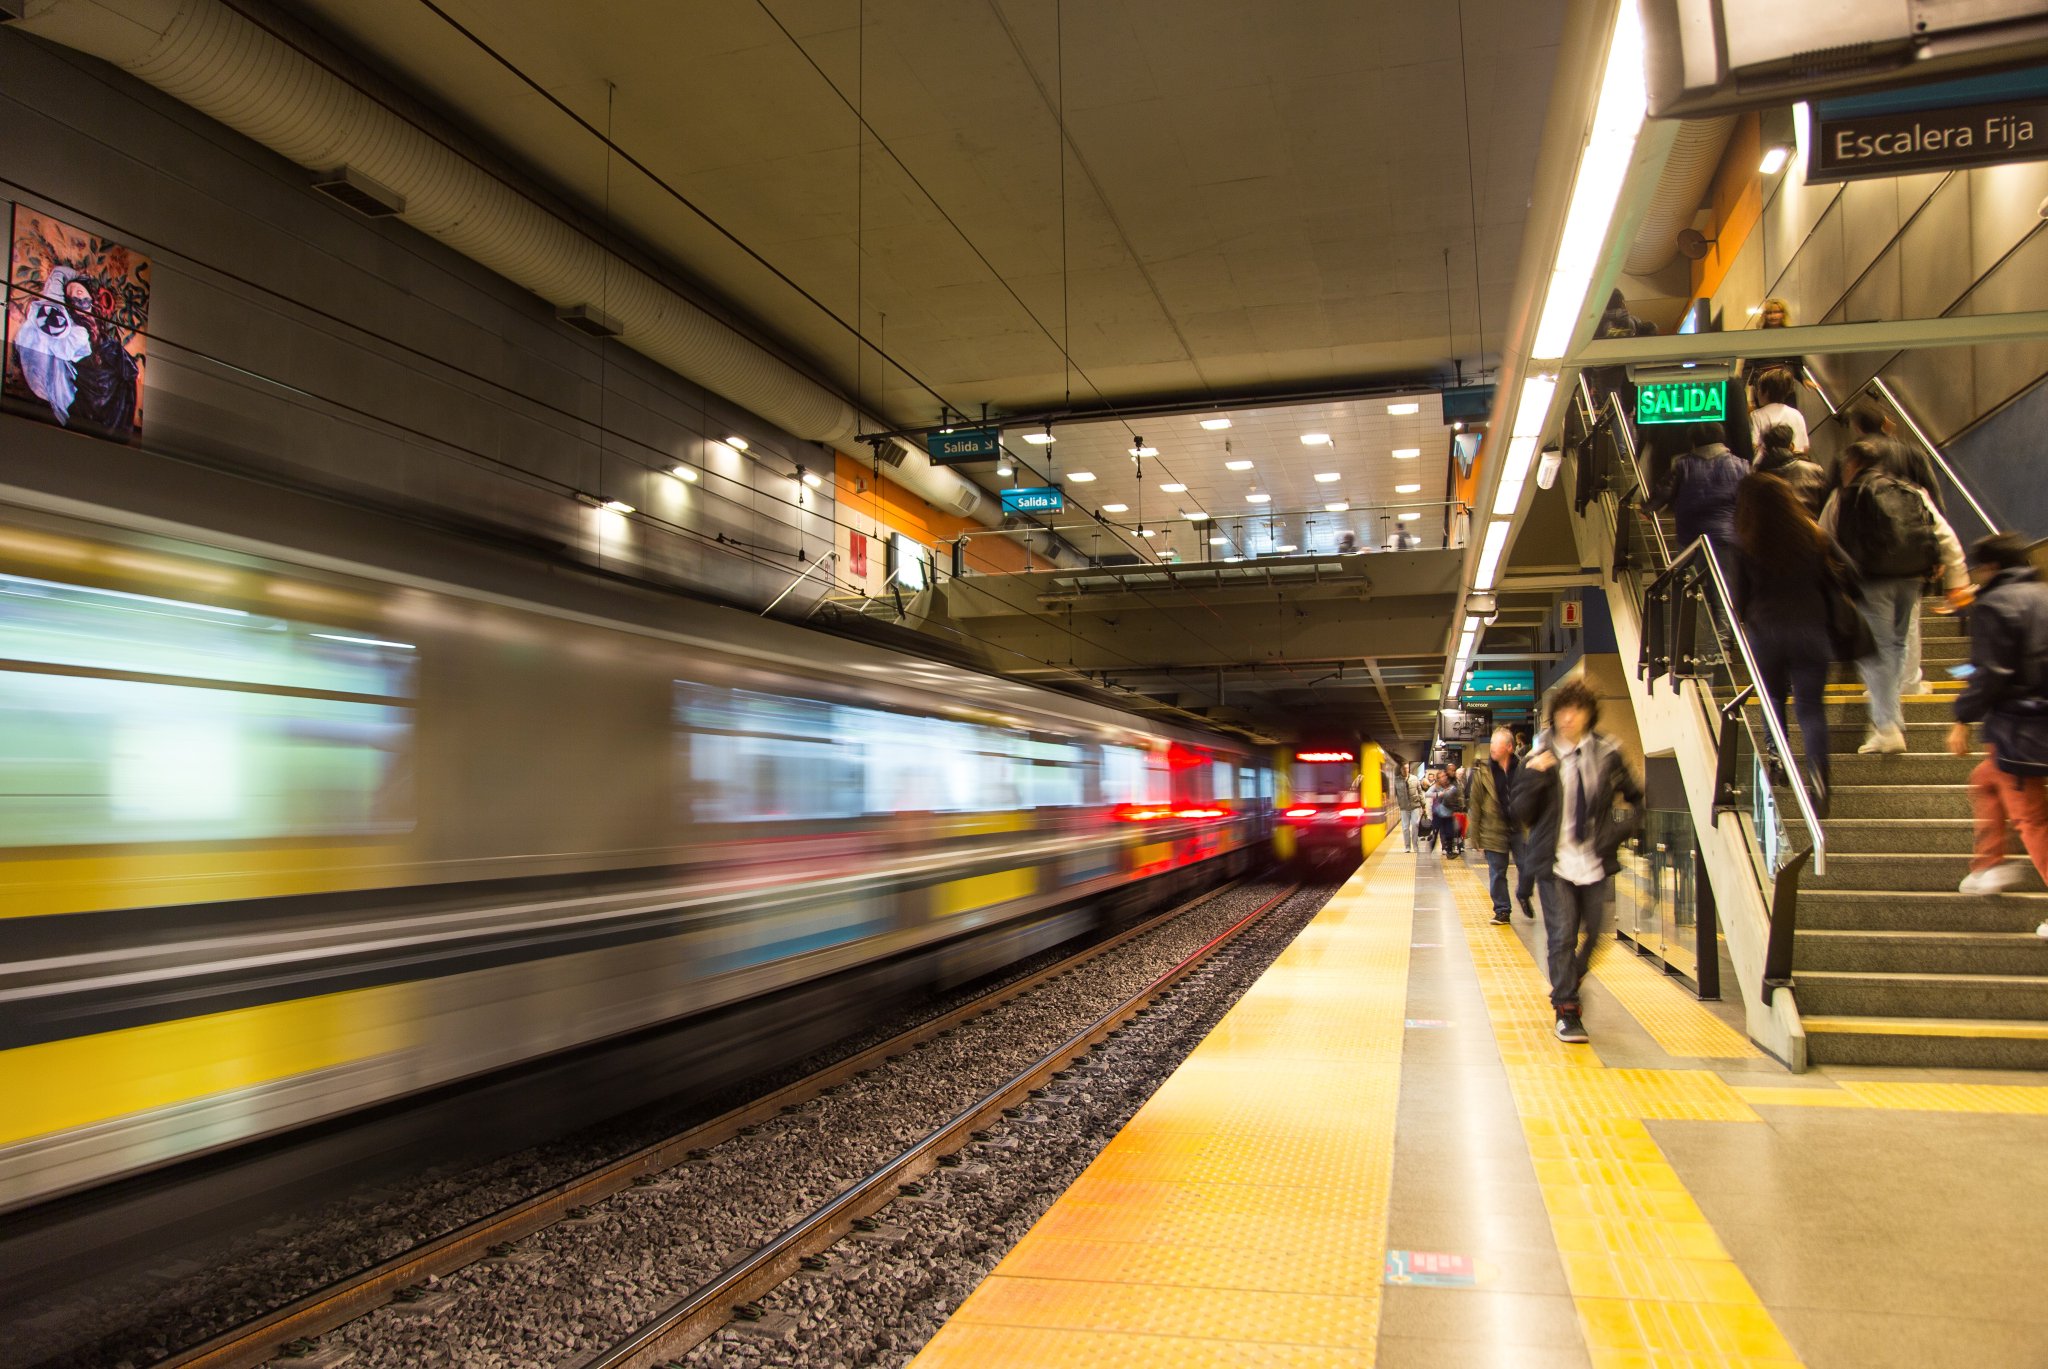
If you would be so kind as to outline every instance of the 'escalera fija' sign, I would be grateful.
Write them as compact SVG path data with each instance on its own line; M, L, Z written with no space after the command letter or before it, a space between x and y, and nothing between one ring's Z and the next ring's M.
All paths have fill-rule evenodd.
M2001 102L1912 111L1829 116L1824 106L1818 113L1809 149L1807 180L1811 182L1839 181L2048 158L2048 104Z

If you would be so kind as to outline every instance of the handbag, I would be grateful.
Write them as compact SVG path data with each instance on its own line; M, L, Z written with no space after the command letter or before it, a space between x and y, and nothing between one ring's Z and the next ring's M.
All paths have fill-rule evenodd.
M1823 575L1821 589L1825 610L1827 635L1834 661L1853 662L1872 655L1876 650L1875 638L1856 601L1860 595L1852 577L1835 558L1831 556L1823 559Z

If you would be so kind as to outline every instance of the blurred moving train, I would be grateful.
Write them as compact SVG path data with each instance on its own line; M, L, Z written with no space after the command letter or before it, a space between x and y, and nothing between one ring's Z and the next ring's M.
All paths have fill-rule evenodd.
M841 973L941 951L955 980L1074 935L1116 901L1170 896L1246 867L1273 830L1270 757L1209 734L1158 727L1107 707L705 604L616 588L621 617L308 557L288 560L235 543L0 506L0 1099L0 1210Z
M1377 796L1366 793L1365 769L1361 762L1365 746L1354 738L1337 741L1318 741L1281 753L1286 769L1280 819L1292 836L1293 857L1310 866L1358 859L1364 854L1367 828L1382 821Z

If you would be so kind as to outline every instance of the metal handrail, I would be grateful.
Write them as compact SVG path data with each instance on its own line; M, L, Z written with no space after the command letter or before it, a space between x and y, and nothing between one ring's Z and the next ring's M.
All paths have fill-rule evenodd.
M1704 565L1713 585L1713 591L1725 613L1725 622L1753 686L1763 679L1752 648L1736 614L1728 582L1709 540L1703 536L1688 546L1652 586L1653 590L1677 579L1696 563ZM1826 840L1817 811L1798 767L1793 764L1789 739L1775 708L1765 699L1760 707L1770 739L1782 765L1802 822L1810 834L1814 873L1826 874Z
M1649 493L1649 486L1641 467L1633 426L1616 396L1610 395L1605 407L1594 404L1586 374L1582 370L1577 377L1577 388L1588 436L1604 422L1610 421L1616 436L1616 448L1623 458L1639 492ZM1661 523L1653 515L1648 520L1658 549L1660 565L1669 566L1673 560ZM1617 496L1617 516L1626 503L1626 495Z
M1880 374L1875 374L1866 385L1877 394L1931 459L1940 472L1959 493L1986 529L1996 532L2001 526L1983 505L1949 462L1939 446L1935 443ZM1843 411L1828 395L1819 378L1810 367L1801 367L1806 381L1827 407L1831 418L1839 419Z

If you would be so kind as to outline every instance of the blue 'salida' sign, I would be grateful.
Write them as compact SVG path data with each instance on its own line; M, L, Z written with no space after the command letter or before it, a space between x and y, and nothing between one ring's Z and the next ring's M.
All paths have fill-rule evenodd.
M1002 510L1005 514L1024 513L1064 513L1064 500L1062 492L1056 488L1038 487L1006 489L1000 492Z
M1000 455L1001 449L999 428L975 428L929 433L926 439L927 453L935 465L945 465L977 460L994 459Z

